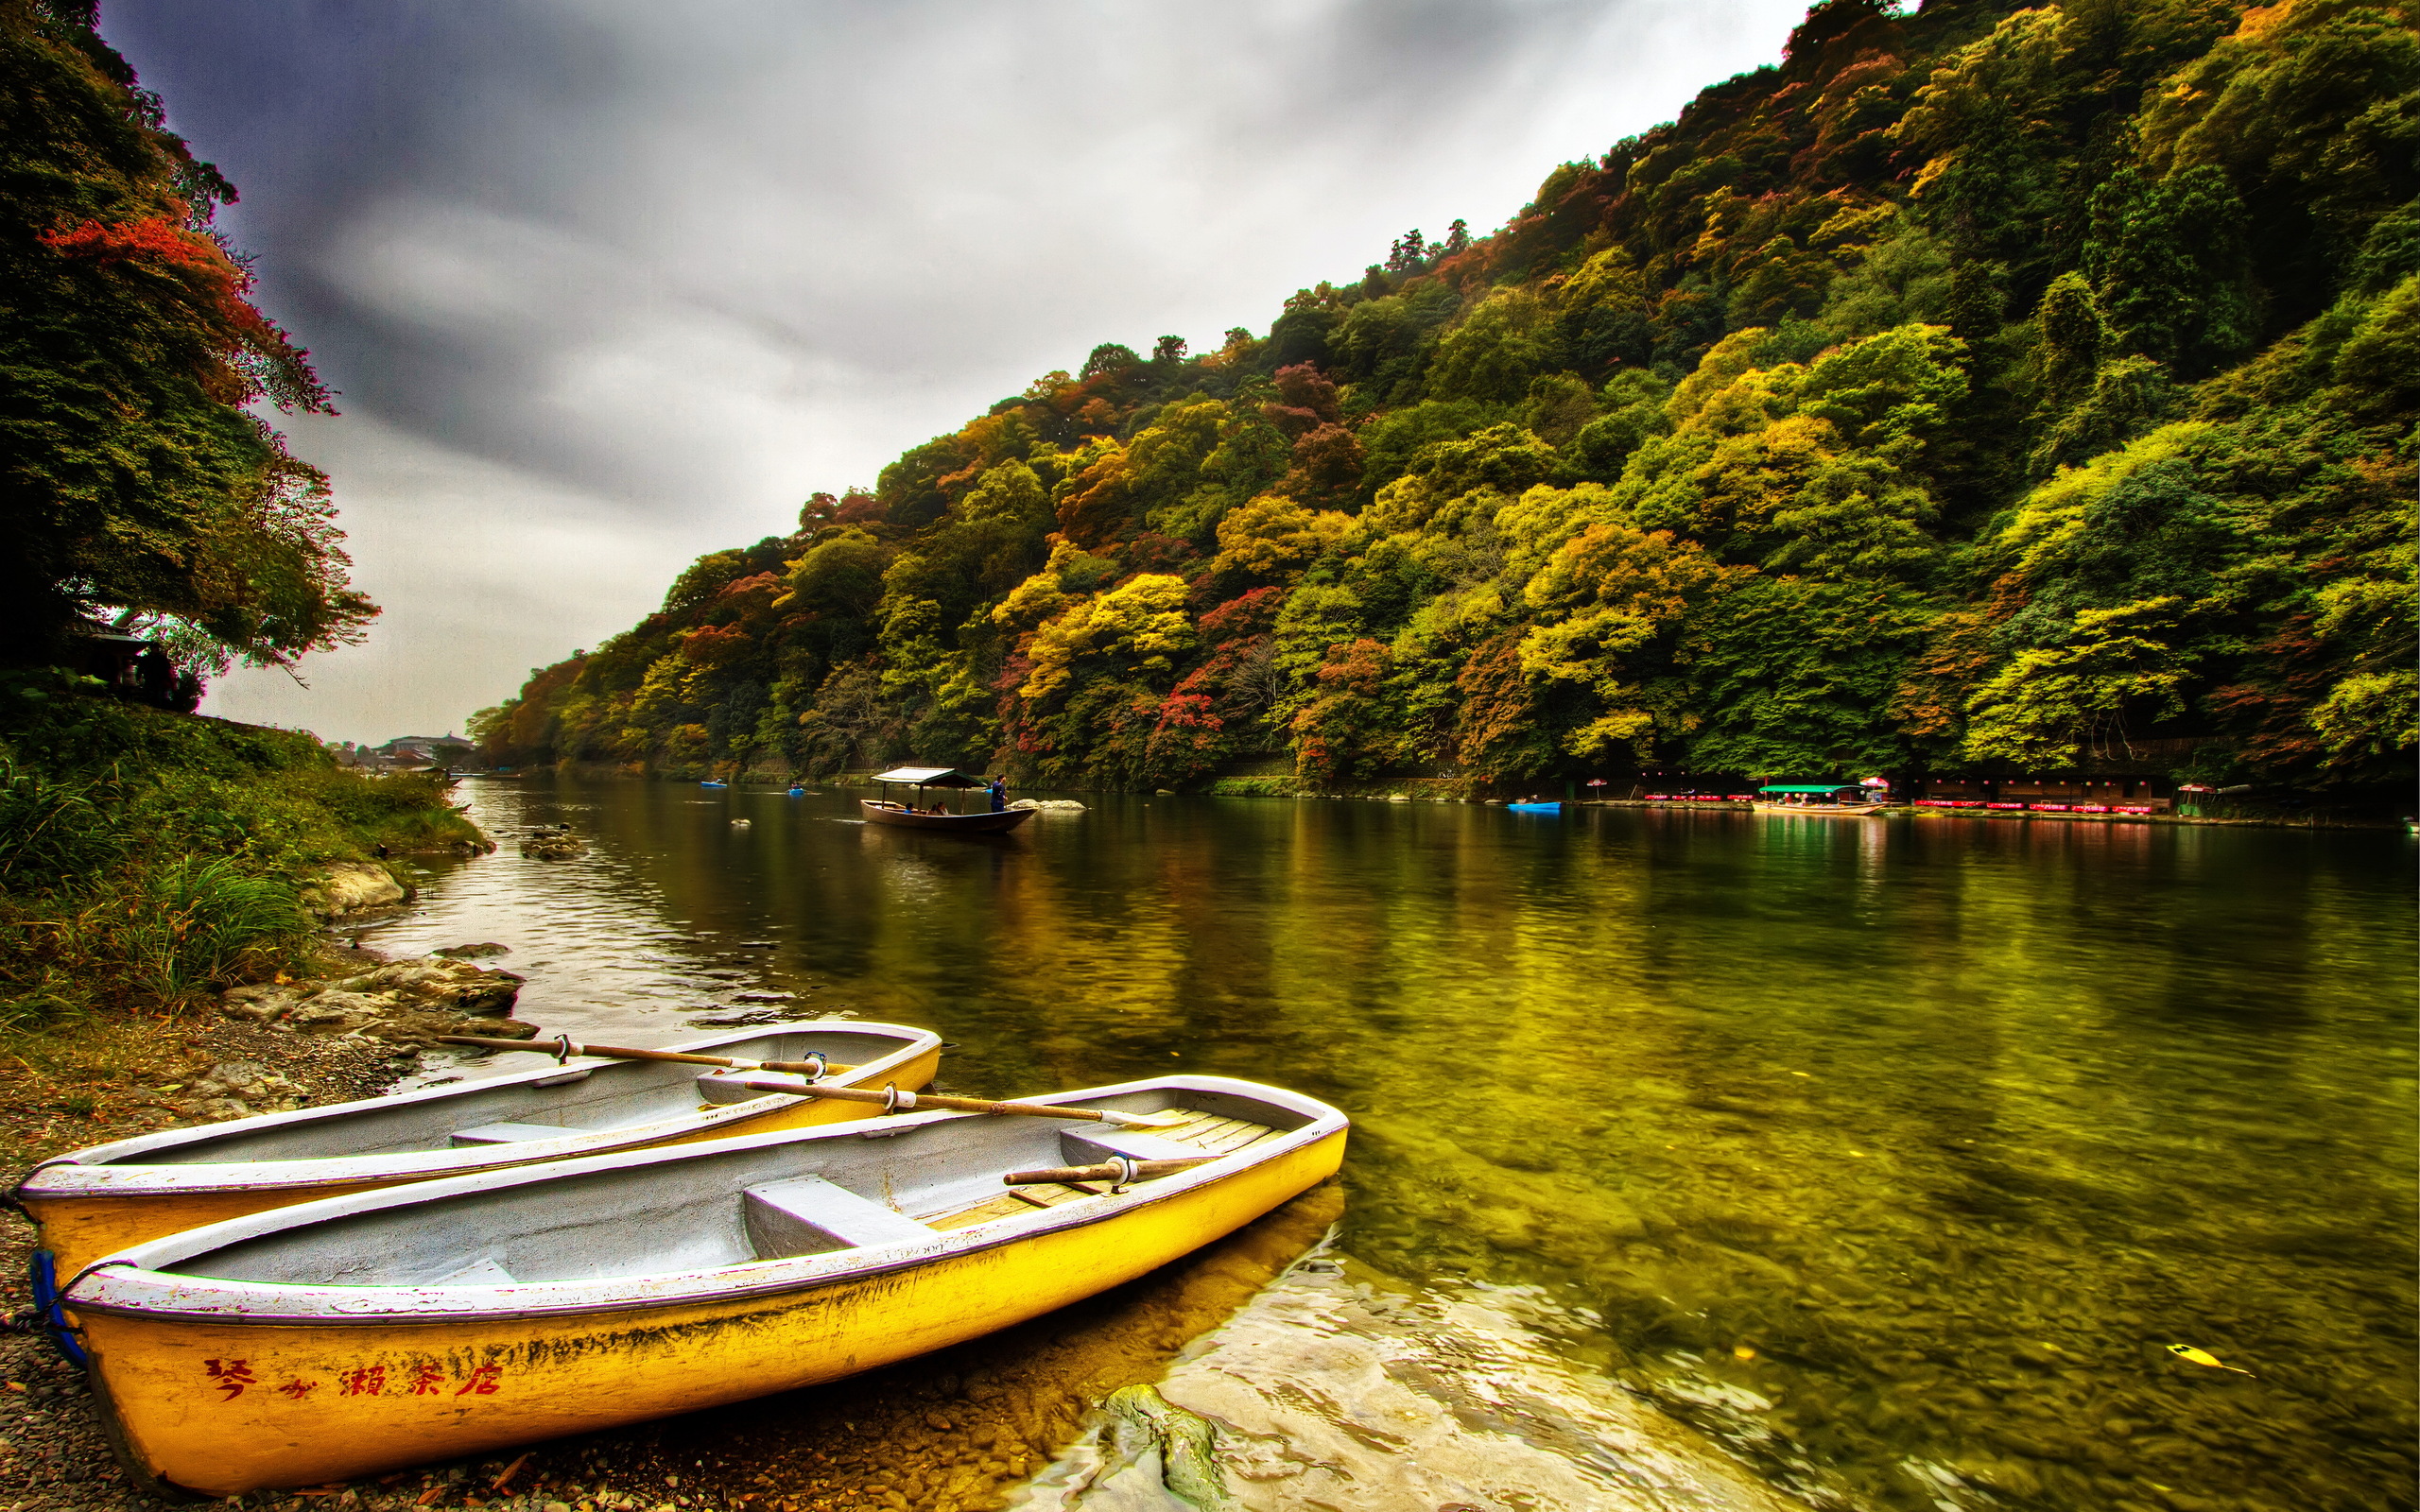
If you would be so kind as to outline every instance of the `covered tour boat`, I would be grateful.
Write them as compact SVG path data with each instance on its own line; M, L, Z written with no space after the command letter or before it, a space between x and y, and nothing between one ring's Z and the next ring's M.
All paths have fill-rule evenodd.
M1069 1108L1069 1118L914 1111L862 1124L595 1157L353 1194L218 1224L126 1248L74 1280L67 1299L85 1326L96 1398L128 1473L154 1493L227 1496L260 1487L318 1485L778 1393L887 1365L1008 1327L1138 1277L1255 1219L1339 1170L1348 1125L1338 1109L1298 1093L1224 1077L1179 1074L1033 1099ZM1095 1121L1094 1108L1160 1116L1150 1135Z
M960 790L988 788L986 781L950 768L900 767L878 775L873 780L883 786L884 796L878 799L860 799L861 810L867 821L888 826L972 833L994 833L1011 831L1030 817L1035 810L1022 809L951 812L941 806L925 807L924 801L925 789ZM890 797L892 783L912 788L911 798L905 802Z
M369 1099L143 1135L62 1155L34 1167L14 1192L15 1200L38 1227L33 1265L37 1303L45 1303L50 1277L67 1278L113 1250L198 1226L330 1196L558 1160L865 1118L864 1104L751 1092L710 1099L701 1095L696 1064L574 1057L539 1069ZM878 1022L819 1021L726 1033L667 1048L753 1062L826 1060L838 1086L920 1090L935 1075L942 1043L931 1031Z

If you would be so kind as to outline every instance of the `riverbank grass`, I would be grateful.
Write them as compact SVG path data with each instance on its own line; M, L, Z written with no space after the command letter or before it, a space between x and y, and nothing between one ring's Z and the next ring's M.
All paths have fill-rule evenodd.
M389 853L484 850L490 843L451 800L450 782L431 774L370 775L342 767L309 735L143 708L100 696L97 684L56 672L0 676L0 1036L36 1032L91 1012L174 1013L226 987L303 968L317 925L306 890L330 866Z

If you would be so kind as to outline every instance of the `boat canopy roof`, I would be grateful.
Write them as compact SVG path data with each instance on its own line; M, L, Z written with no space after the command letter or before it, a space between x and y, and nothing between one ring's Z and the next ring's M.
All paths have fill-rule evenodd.
M982 778L969 776L952 768L901 767L879 774L873 780L878 782L897 782L942 788L979 788L988 785Z
M1763 793L1793 793L1826 794L1858 787L1858 783L1843 782L1828 783L1768 784L1758 790Z

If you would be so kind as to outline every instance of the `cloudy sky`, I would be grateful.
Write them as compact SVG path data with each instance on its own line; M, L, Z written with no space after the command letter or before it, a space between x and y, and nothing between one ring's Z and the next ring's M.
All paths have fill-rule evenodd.
M213 690L207 712L358 740L449 731L545 663L632 624L698 553L789 530L807 493L870 482L887 460L1110 339L1143 348L1165 333L1211 348L1232 325L1264 332L1288 292L1352 277L1405 229L1501 225L1551 167L1668 118L1703 85L1774 60L1804 0L1226 0L1180 6L1147 0L104 0L102 30L167 102L171 123L243 191L221 223L258 258L261 303L309 347L343 414L289 425L298 451L332 473L360 582L387 610L367 644L305 662L306 690L280 673L236 672Z

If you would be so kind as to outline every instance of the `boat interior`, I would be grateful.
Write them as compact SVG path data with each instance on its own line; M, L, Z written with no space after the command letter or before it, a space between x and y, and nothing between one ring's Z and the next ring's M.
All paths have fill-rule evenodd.
M1104 1181L1003 1186L1013 1171L1100 1163L1118 1154L1137 1160L1215 1157L1249 1148L1312 1122L1304 1112L1247 1096L1187 1087L1150 1086L1071 1103L1139 1112L1184 1111L1181 1125L1150 1132L1023 1116L920 1117L827 1127L735 1148L714 1143L609 1158L567 1176L546 1166L498 1177L493 1189L401 1200L363 1213L312 1221L159 1266L167 1274L269 1283L411 1287L637 1278L935 1238L936 1234L1097 1198L1111 1189Z
M700 1087L700 1066L653 1061L576 1061L560 1072L533 1076L516 1075L319 1108L285 1116L273 1125L216 1132L206 1126L157 1143L147 1141L107 1162L115 1165L152 1165L337 1158L473 1148L633 1127L697 1111L702 1104L738 1100ZM836 1025L769 1029L686 1045L693 1051L755 1060L799 1060L818 1052L838 1065L862 1065L911 1048L922 1032L882 1025Z

